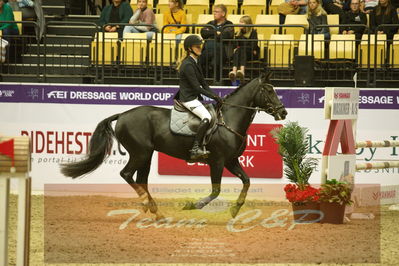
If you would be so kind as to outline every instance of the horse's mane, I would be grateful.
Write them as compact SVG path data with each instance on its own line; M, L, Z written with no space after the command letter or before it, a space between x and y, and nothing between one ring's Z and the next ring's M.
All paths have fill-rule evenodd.
M253 80L248 83L244 84L240 84L240 86L238 87L231 93L226 96L225 95L225 99L227 99L236 94L244 87L250 84L250 82L251 84Z

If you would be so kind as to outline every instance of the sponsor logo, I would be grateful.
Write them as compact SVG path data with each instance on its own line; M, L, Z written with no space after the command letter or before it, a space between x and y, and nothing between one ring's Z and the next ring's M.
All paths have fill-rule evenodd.
M307 93L301 93L301 96L298 97L298 102L303 104L304 105L308 103L310 103L310 95Z
M337 99L350 99L351 97L351 93L334 93L334 98Z
M48 93L47 92L47 96L50 100L51 98L56 99L67 99L67 91L52 91Z
M39 99L39 89L35 88L29 88L31 89L27 91L27 97L33 99L31 100Z
M13 97L15 92L14 90L0 90L0 97L5 97L3 98L9 97Z

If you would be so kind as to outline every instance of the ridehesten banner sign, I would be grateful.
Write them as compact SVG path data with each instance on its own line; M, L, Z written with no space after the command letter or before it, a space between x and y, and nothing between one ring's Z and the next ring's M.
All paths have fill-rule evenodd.
M59 172L59 164L79 160L87 151L89 140L97 124L104 119L114 114L123 112L140 105L154 105L166 108L172 108L174 94L179 89L175 86L127 86L93 85L39 84L0 84L0 134L29 136L32 141L32 165L33 189L42 190L45 183L125 183L119 174L129 159L127 151L115 141L111 154L98 169L84 178L76 180L67 179ZM276 121L263 111L256 115L253 123L248 132L247 149L239 160L250 177L259 177L252 182L280 184L289 182L283 176L281 159L270 135L270 128L283 125L286 121ZM357 140L398 140L399 90L391 89L361 89L359 99L360 105L357 132ZM322 110L324 103L324 88L276 88L277 92L288 112L287 121L298 121L300 125L309 128L307 138L310 144L308 156L320 159L328 126ZM209 170L207 165L193 164L161 155L155 154L152 159L150 183L209 183ZM360 183L379 183L383 185L395 185L399 183L399 168L364 171L356 173L356 180ZM399 148L376 149L372 148L363 148L356 151L358 161L366 161L399 160ZM221 96L231 93L235 88L231 87L217 87L213 89ZM320 183L320 170L318 167L309 180L314 183ZM241 182L236 178L228 178L222 182ZM232 176L227 170L224 176Z

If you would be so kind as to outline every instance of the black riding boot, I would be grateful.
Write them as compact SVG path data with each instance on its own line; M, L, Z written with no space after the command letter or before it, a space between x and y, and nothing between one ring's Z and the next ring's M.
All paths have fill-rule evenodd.
M194 160L202 158L207 158L210 152L205 149L202 145L204 137L209 125L209 120L207 119L203 119L205 120L202 120L199 126L192 149L190 151L190 160Z

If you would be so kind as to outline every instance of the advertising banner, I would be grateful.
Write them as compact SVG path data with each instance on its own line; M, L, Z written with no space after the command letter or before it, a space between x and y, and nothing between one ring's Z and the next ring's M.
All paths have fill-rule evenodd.
M174 86L131 86L44 84L0 84L0 134L12 136L30 136L32 143L32 166L33 190L43 190L43 184L54 183L125 183L119 174L129 159L129 154L116 140L109 156L98 169L84 178L72 180L63 176L59 170L59 164L80 160L87 151L90 138L97 124L104 119L114 114L123 112L141 105L152 105L171 109L174 95L178 88ZM329 122L324 119L323 109L324 103L324 88L276 88L278 95L287 109L288 115L285 121L276 121L265 113L257 113L248 133L247 148L240 160L248 175L255 178L250 182L283 184L289 181L284 177L282 163L269 132L274 127L283 125L287 121L297 121L302 126L308 129L307 138L309 145L308 155L320 161ZM357 126L357 140L399 140L398 120L399 108L399 89L361 89L359 99L359 116ZM150 178L150 182L161 183L209 183L209 166L198 164L191 165L186 162L155 153L152 159ZM356 183L362 183L388 185L399 185L399 168L362 171L356 173ZM399 148L362 148L357 150L357 161L375 161L398 160ZM215 87L214 89L219 95L224 96L232 92L234 87ZM320 167L310 177L310 183L320 183ZM226 178L223 182L242 183L238 178ZM232 176L226 169L223 176Z

